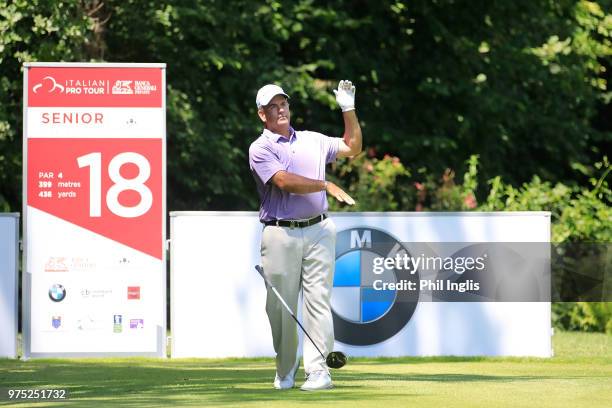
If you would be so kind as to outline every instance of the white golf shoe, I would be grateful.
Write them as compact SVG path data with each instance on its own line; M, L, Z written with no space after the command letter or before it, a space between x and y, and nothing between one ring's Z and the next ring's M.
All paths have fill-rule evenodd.
M293 388L295 383L295 376L298 370L299 366L299 359L295 364L290 373L284 377L279 377L278 373L276 373L274 384L274 388L278 390L282 390L289 389Z
M301 387L301 391L311 391L331 389L333 386L332 382L331 377L328 371L324 370L318 370L309 374L305 383Z

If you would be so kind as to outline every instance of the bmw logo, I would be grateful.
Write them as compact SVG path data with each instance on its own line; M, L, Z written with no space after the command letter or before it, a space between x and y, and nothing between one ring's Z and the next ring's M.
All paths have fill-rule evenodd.
M374 258L392 258L399 254L409 253L402 243L384 231L372 228L353 228L338 232L336 239L336 260L333 285L332 304L335 338L342 343L361 346L377 344L391 338L403 328L411 318L417 306L419 294L419 275L417 271L410 272L405 269L390 268L382 272L374 270ZM390 289L388 284L407 281L415 282L416 290L411 291Z
M49 290L49 296L52 301L56 302L60 302L65 299L66 293L66 289L60 284L54 284Z

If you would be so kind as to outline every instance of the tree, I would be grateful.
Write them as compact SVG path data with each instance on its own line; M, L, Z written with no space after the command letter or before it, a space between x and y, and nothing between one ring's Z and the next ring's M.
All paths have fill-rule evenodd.
M76 61L85 59L87 45L95 23L81 3L73 1L56 1L52 2L35 0L23 1L12 1L0 0L0 211L19 211L21 202L22 146L22 66L23 62L42 61Z
M584 183L572 169L580 163L594 163L611 147L609 83L612 19L609 0L591 1L550 0L503 2L465 0L365 1L268 0L263 2L199 0L165 1L130 0L0 1L0 91L0 206L4 209L19 209L20 189L21 63L34 60L62 61L167 62L168 197L170 209L255 209L258 201L246 157L249 145L262 130L255 113L254 95L259 87L268 82L280 82L292 96L293 124L298 128L318 130L338 137L342 131L342 121L331 92L338 80L349 78L357 84L357 105L366 143L379 158L387 153L398 158L409 168L440 175L448 166L462 173L467 158L478 153L483 179L499 176L513 184L526 182L536 173L545 180Z

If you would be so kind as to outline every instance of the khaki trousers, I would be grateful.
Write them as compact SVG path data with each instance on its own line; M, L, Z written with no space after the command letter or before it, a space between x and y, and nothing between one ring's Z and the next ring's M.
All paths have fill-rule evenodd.
M302 323L323 354L326 355L332 351L334 342L333 323L330 304L335 258L335 245L336 229L333 222L328 218L321 222L305 228L295 228L272 226L265 226L262 235L261 250L262 264L266 277L277 290L297 317L297 305L300 288L303 296ZM298 339L297 324L285 309L272 290L268 289L267 294L266 311L271 325L274 349L276 353L276 362L277 374L281 377L288 375L297 361ZM304 337L303 353L304 357L304 367L306 374L319 370L328 370L325 361L307 337Z

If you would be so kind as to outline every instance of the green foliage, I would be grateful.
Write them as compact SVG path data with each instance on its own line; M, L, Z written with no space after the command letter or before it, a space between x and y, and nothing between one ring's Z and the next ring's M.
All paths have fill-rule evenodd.
M588 169L591 176L596 170L601 172L600 178L592 177L588 178L593 189L581 188L576 196L562 210L558 224L553 227L553 241L558 242L563 242L567 240L590 242L612 242L612 206L612 192L607 182L607 178L612 168L607 158L605 156L603 161L595 163L595 169Z
M456 211L460 210L462 206L462 202L461 198L462 194L460 186L454 182L455 174L451 169L446 169L441 178L441 185L437 186L435 181L430 178L426 185L425 192L429 191L433 192L429 206L425 207L434 211L442 211L446 210L451 211Z
M519 187L515 187L509 184L503 182L501 177L498 176L489 181L490 187L489 193L486 200L481 207L482 210L489 211L537 211L544 210L551 211L553 215L553 220L557 219L564 206L571 196L572 192L572 188L560 183L553 185L549 182L543 182L539 176L534 176L530 182L524 183Z
M466 211L475 209L477 207L476 192L478 185L477 179L478 175L478 155L472 155L466 162L467 170L464 174L463 180L463 184L456 184L454 180L455 172L450 169L446 169L443 174L441 180L441 184L437 185L433 179L429 178L425 188L421 192L421 197L420 202L423 206L426 200L426 194L428 190L433 192L430 204L429 209L435 211ZM417 209L420 209L417 205Z
M553 326L565 330L575 330L593 332L604 332L612 335L612 302L558 302L553 304L552 309L553 315Z
M606 156L592 167L581 165L582 172L589 177L590 188L573 186L542 181L540 177L534 176L531 181L516 187L503 182L499 176L489 180L489 191L485 201L477 206L476 191L478 184L478 155L472 155L466 162L467 169L463 177L463 184L454 183L455 172L447 168L439 180L422 168L414 172L406 168L397 157L385 155L383 159L378 159L362 154L355 159L342 162L334 170L334 179L338 184L346 186L346 190L358 203L353 207L344 207L330 200L330 208L334 210L343 209L358 211L420 211L424 210L441 211L461 211L476 209L482 211L551 211L552 241L556 243L571 242L612 242L612 210L611 204L612 193L607 181L611 167Z
M612 226L609 222L612 218L611 191L607 181L610 170L608 159L604 156L603 160L595 164L594 169L583 166L584 171L592 175L596 170L601 173L597 178L592 176L589 180L591 188L570 187L557 182L554 186L549 182L543 182L538 176L534 176L531 181L517 188L502 182L500 176L489 181L491 187L486 201L479 209L487 211L550 211L552 219L552 242L559 243L568 241L575 242L612 242Z
M331 211L396 211L410 204L409 200L415 196L413 190L408 183L410 173L402 164L398 158L386 155L381 159L368 157L363 153L351 160L347 160L337 166L334 173L333 181L340 185L349 181L349 186L346 191L356 199L356 205L349 207L343 206L335 200L328 199Z
M105 11L112 14L105 32L106 60L168 62L168 82L173 92L181 92L182 112L173 112L169 105L168 161L169 209L256 209L257 196L247 164L247 147L261 132L253 101L257 89L267 82L279 82L292 94L292 122L296 128L318 130L330 135L342 135L342 123L331 90L339 79L350 78L357 84L357 107L367 145L409 164L413 169L427 168L430 174L442 174L446 168L464 170L463 160L471 154L479 154L481 176L484 180L498 175L514 185L528 180L534 173L546 181L570 181L575 175L569 165L571 162L592 162L610 141L609 127L604 123L602 132L591 125L605 105L606 92L608 2L558 1L480 3L465 0L359 2L336 1L321 3L314 0L249 2L200 2L195 0L162 2L126 0L106 1ZM453 186L452 173L445 180L419 180L418 173L412 175L414 182L429 183L423 208L462 209L475 204ZM391 188L393 196L409 196L396 202L363 201L363 206L372 209L415 209L415 186ZM186 115L192 119L189 127L179 121ZM593 81L606 84L606 90L592 86ZM435 185L446 183L444 189L434 194Z
M168 66L168 209L256 209L257 196L247 163L247 147L262 131L253 102L257 88L268 82L279 82L292 94L293 126L341 136L342 121L331 91L339 79L349 78L357 84L357 106L366 144L418 169L408 175L391 171L389 176L399 181L409 178L411 183L389 188L397 203L380 203L386 196L377 191L377 200L362 205L373 208L456 210L473 208L487 185L455 184L453 170L463 174L469 166L463 160L473 154L479 157L478 172L483 181L498 176L514 187L529 181L534 174L556 186L557 181L569 186L584 184L572 169L571 163L591 163L610 147L609 73L610 65L610 0L588 1L475 2L467 0L435 0L361 2L297 0L236 1L71 0L0 1L0 209L19 209L21 176L21 64L26 61L81 61L166 62ZM376 170L382 178L391 167L381 158ZM386 190L386 181L375 181L375 185ZM417 192L417 183L425 189Z
M285 61L286 47L318 10L309 6L309 2L269 2L233 1L230 8L223 2L186 1L165 3L134 1L107 1L107 7L113 14L109 22L106 36L107 58L117 61L168 62L167 78L169 86L168 125L168 192L170 209L208 210L256 209L258 201L254 183L248 167L247 153L249 144L258 137L262 129L256 114L255 95L258 88L267 82L280 82L292 92L293 124L300 129L305 125L300 112L308 102L330 105L329 88L314 81L314 72L327 66L325 61L310 60L302 62L290 58Z
M20 211L21 194L22 110L22 64L26 62L39 61L77 61L85 58L85 46L93 28L93 21L87 15L80 2L74 1L14 0L14 1L0 0L0 211Z
M478 185L478 155L472 155L466 162L467 167L463 184L456 184L454 180L455 174L453 170L447 168L439 180L427 172L425 167L412 172L403 165L398 157L386 155L381 159L374 157L375 149L368 149L368 155L362 154L351 160L342 161L333 168L331 178L341 186L346 186L346 190L356 201L356 205L349 207L338 203L332 199L328 199L331 211L452 211L473 210L477 206L475 191Z
M608 12L604 12L602 8L598 2L588 1L582 0L577 3L575 9L575 19L578 24L573 35L573 48L577 54L586 57L589 62L586 67L590 72L588 78L590 83L599 93L604 103L609 104L612 98L612 92L609 88L605 73L610 68L610 64L603 63L612 56L612 14L608 13L610 4L606 4Z

